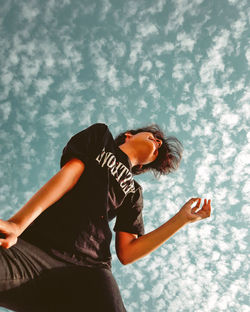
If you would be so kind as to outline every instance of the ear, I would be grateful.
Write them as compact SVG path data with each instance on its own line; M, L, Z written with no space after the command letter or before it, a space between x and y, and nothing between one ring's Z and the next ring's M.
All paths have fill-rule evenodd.
M130 132L126 132L125 135L125 141L126 143L127 139L129 139L133 136Z

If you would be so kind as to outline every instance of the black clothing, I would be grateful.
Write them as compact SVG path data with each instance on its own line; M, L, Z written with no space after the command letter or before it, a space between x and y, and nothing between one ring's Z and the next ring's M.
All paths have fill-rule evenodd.
M0 247L0 306L19 312L67 312L71 311L96 312L110 311L115 312L126 312L117 283L111 271L104 268L93 268L80 266L71 264L57 260L33 245L19 238L17 243L8 249Z
M63 149L60 165L62 167L71 159L75 157L83 161L85 165L84 171L76 185L58 201L49 207L21 234L20 238L38 247L59 260L82 266L107 268L111 271L111 260L110 245L112 234L108 222L117 216L113 231L123 231L140 235L144 235L144 230L142 214L142 191L140 186L133 178L131 171L132 166L128 157L116 144L106 124L97 123L74 135Z
M110 245L112 234L108 222L117 216L113 230L134 233L140 236L144 234L144 230L142 214L142 193L140 185L132 178L130 159L116 144L106 124L95 124L78 133L71 138L63 150L60 164L61 168L71 159L76 157L84 162L85 168L83 173L74 187L55 203L49 207L20 235L16 244L8 249L0 248L0 305L15 311L36 312L90 311L97 312L107 311L126 312L119 289L111 270L111 260Z

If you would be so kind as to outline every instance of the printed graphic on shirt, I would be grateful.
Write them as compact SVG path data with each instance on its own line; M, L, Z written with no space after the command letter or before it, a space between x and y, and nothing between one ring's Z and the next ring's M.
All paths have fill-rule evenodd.
M128 168L122 163L116 160L116 159L115 155L111 152L105 151L105 147L104 147L101 153L96 157L96 161L98 162L101 167L107 167L111 174L113 175L120 186L125 195L129 193L135 193L135 188L134 181L132 175L132 174Z

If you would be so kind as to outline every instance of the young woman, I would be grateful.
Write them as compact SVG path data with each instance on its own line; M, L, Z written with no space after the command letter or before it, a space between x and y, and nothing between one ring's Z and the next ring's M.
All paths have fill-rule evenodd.
M0 245L0 305L15 311L59 311L88 311L97 312L102 311L117 312L126 311L118 286L112 274L110 246L112 235L108 222L116 217L116 222L113 229L116 233L116 250L118 258L123 265L131 263L147 255L160 246L184 225L210 216L211 202L205 199L203 207L199 210L201 198L192 198L168 221L150 233L144 234L144 229L142 213L143 204L142 189L132 176L151 170L156 175L167 174L177 169L181 160L183 148L180 142L174 137L166 138L157 125L127 131L114 139L106 124L97 123L78 133L71 138L63 150L60 164L61 168L18 212L7 221L0 220L0 230L1 234ZM196 206L191 208L196 201Z

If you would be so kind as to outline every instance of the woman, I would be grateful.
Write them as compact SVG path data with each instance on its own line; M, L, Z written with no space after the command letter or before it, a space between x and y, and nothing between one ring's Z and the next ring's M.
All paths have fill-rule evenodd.
M108 222L116 217L116 222L113 229L116 233L116 250L118 258L123 265L131 263L147 255L160 246L184 225L210 216L211 202L205 200L202 208L198 211L201 199L195 198L188 201L174 217L150 233L144 235L144 229L142 213L143 204L142 189L132 176L151 170L155 175L168 174L178 168L182 155L182 145L175 137L166 138L157 125L123 132L115 140L106 125L98 123L91 126L73 136L63 150L60 164L62 169L54 176L12 217L8 221L0 220L0 231L2 235L0 242L0 306L19 311L79 311L104 311L117 312L126 311L118 286L112 274L110 246L112 235ZM190 207L197 200L195 208Z

